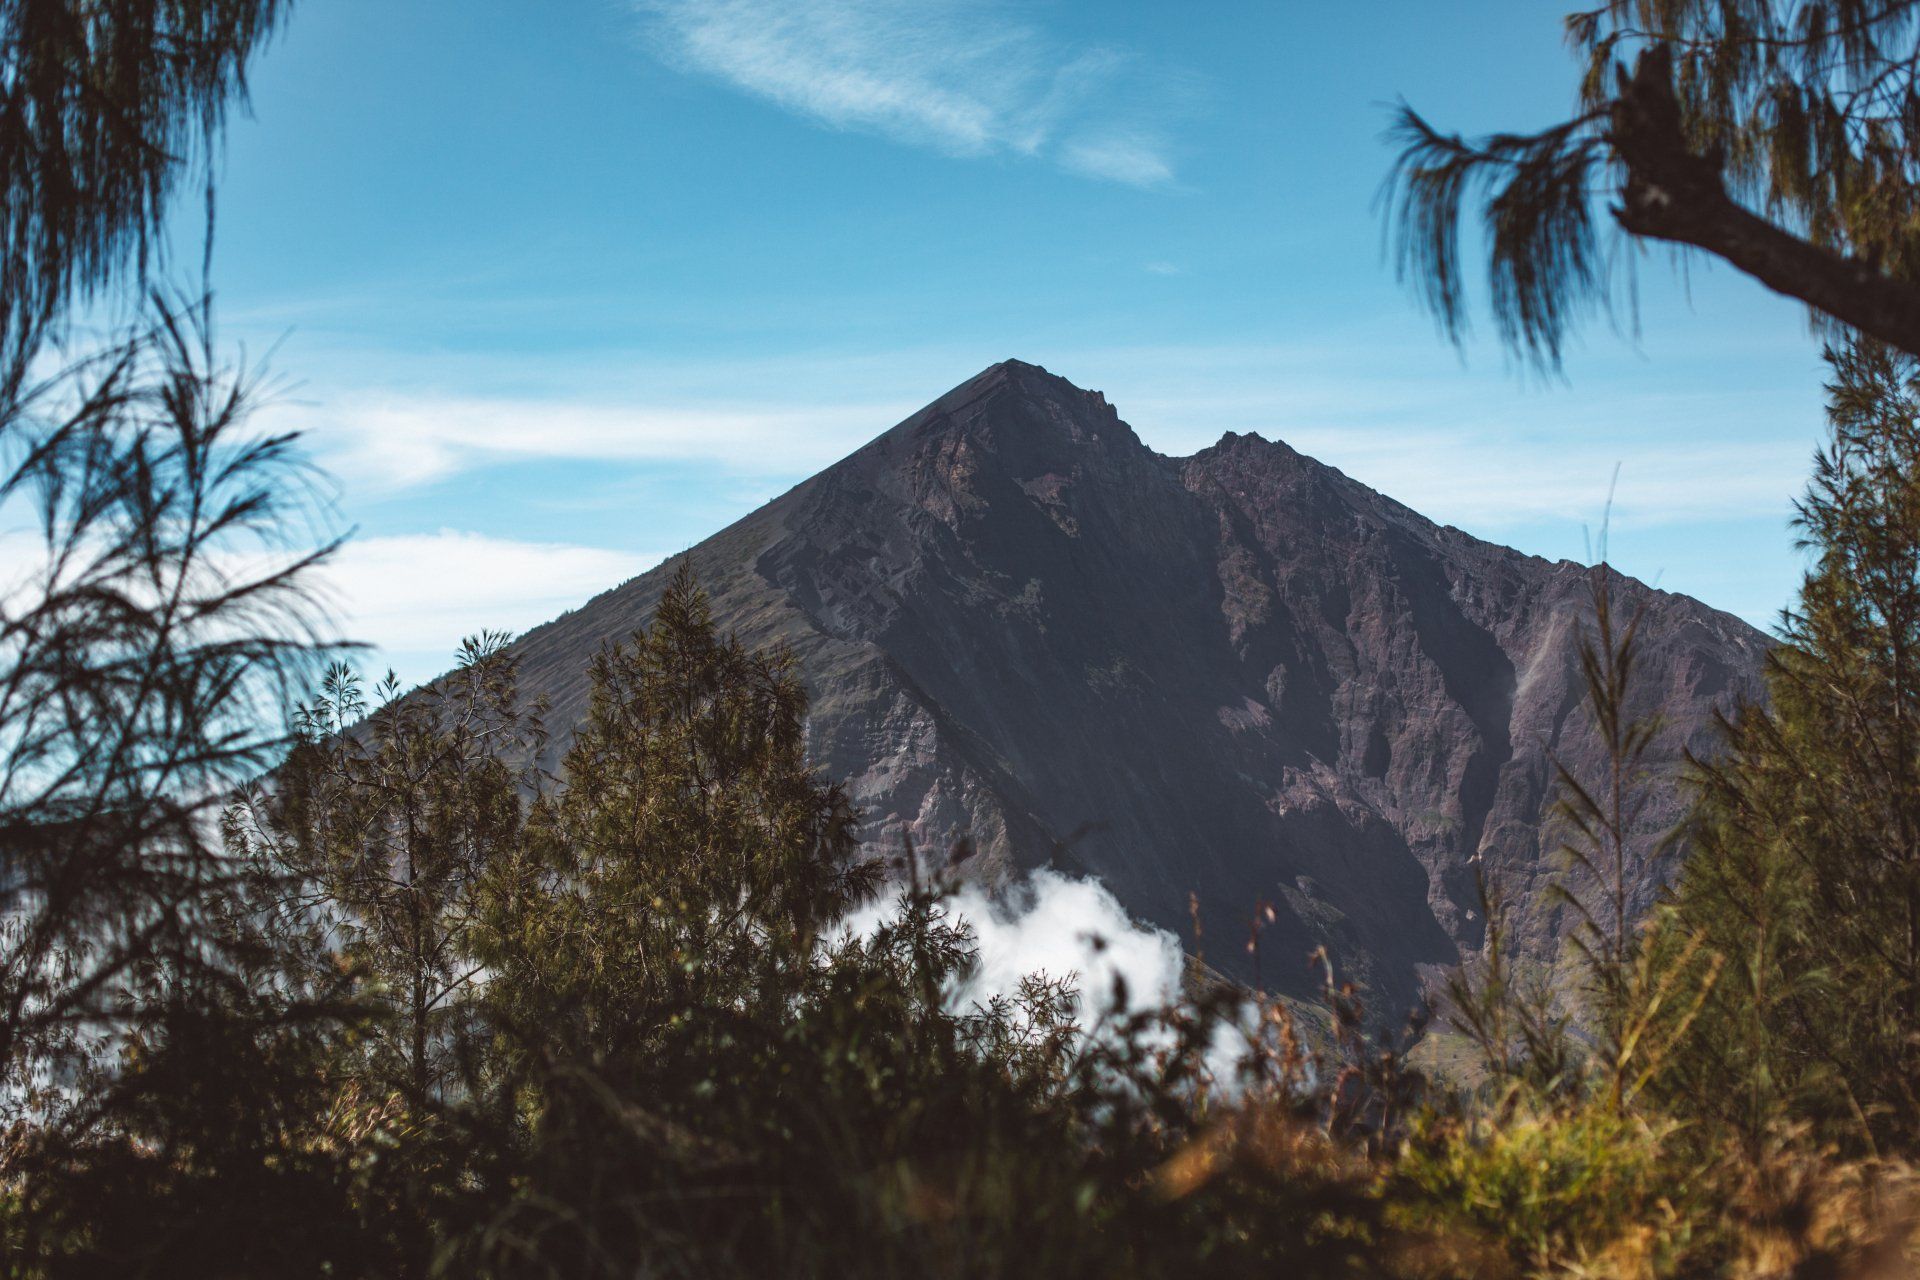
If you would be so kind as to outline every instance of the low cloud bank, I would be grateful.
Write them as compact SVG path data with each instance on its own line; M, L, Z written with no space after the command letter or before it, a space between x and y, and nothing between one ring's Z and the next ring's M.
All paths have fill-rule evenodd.
M1072 975L1080 997L1080 1020L1084 1026L1114 1009L1117 979L1124 983L1128 1009L1139 1010L1173 1003L1179 997L1184 954L1174 934L1135 922L1108 888L1098 881L1041 869L994 895L977 885L965 885L947 900L953 916L968 923L975 935L978 960L972 972L949 992L950 1007L963 1010L1001 996L1015 996L1023 977L1041 972L1055 979ZM846 926L857 935L867 934L896 913L897 902L890 896L851 915Z
M1080 999L1075 1021L1088 1030L1116 1011L1116 978L1124 984L1126 1011L1135 1013L1174 1006L1181 1001L1185 956L1175 934L1133 920L1112 892L1099 881L1041 869L991 895L978 885L965 885L947 900L954 917L972 926L977 954L974 970L947 993L948 1008L963 1012L999 996L1014 997L1024 977L1041 973L1055 979L1072 976ZM1244 1008L1215 1026L1203 1054L1206 1068L1218 1088L1233 1092L1239 1088L1239 1067L1258 1028L1254 1009ZM863 937L897 914L897 899L889 896L849 916L845 927ZM1146 1032L1150 1039L1170 1044L1170 1033L1163 1028Z
M954 991L952 998L960 1008L1016 993L1022 977L1041 971L1054 978L1077 974L1082 1024L1114 1008L1117 979L1124 983L1128 1009L1137 1010L1171 1004L1179 998L1184 956L1174 934L1133 921L1113 894L1097 880L1072 878L1050 870L1039 870L996 900L977 887L965 887L952 901L953 912L971 925L977 937L978 965L971 977Z

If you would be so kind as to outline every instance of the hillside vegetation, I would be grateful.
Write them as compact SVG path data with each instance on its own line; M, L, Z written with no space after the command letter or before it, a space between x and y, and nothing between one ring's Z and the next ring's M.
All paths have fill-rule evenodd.
M1637 921L1622 904L1647 725L1617 714L1633 675L1641 619L1614 614L1604 567L1592 576L1601 626L1586 647L1590 710L1610 747L1606 772L1560 780L1579 993L1552 992L1506 963L1500 886L1484 882L1489 947L1452 981L1447 1034L1472 1046L1471 1087L1426 1078L1407 1061L1412 1036L1372 1037L1360 996L1329 970L1317 1017L1219 983L1179 1007L1111 1011L1067 974L1033 974L1015 998L959 1008L950 994L973 960L970 930L945 904L967 849L931 884L861 857L845 795L804 758L805 698L788 659L717 635L701 588L683 568L648 627L594 661L590 713L554 778L511 765L543 731L500 636L470 640L454 673L424 690L369 703L350 668L329 667L280 766L223 804L220 839L167 882L165 900L72 899L77 949L147 948L51 1018L58 975L15 1012L5 1210L12 1267L23 1274L711 1275L1380 1274L1872 1274L1909 1247L1920 1114L1912 1093L1920 812L1909 775L1920 618L1917 370L1910 359L1860 347L1834 354L1833 437L1801 516L1819 556L1771 669L1772 701L1729 724L1730 751L1697 774L1687 870L1669 898ZM161 854L128 840L125 803L33 829L48 853ZM63 905L59 864L26 865L34 922ZM167 948L125 925L139 904L192 927ZM895 899L882 924L855 935L837 921L878 893Z
M979 957L952 893L977 852L967 842L873 858L842 785L807 762L808 701L789 652L725 635L696 576L683 565L646 621L586 667L586 716L555 765L505 636L468 640L452 673L419 691L365 685L324 636L311 570L330 553L294 443L251 425L259 380L221 355L208 300L146 289L165 203L203 164L284 6L274 0L48 0L0 5L0 506L30 518L32 557L0 590L0 1264L15 1277L1510 1276L1862 1277L1910 1274L1920 1241L1920 357L1911 327L1913 70L1911 5L1611 4L1574 20L1593 65L1577 121L1478 150L1408 119L1407 199L1443 315L1458 320L1457 212L1491 166L1496 285L1512 340L1550 362L1573 312L1595 292L1589 174L1621 181L1627 231L1720 253L1875 338L1831 326L1828 438L1798 513L1812 564L1768 662L1767 696L1727 719L1718 751L1675 785L1646 768L1659 725L1633 711L1652 618L1594 567L1582 710L1603 748L1557 777L1558 904L1573 926L1552 970L1514 950L1514 892L1483 866L1476 897L1486 936L1423 1025L1395 1029L1324 956L1307 1004L1222 982L1196 958L1189 996L1164 1008L1044 972L986 1004L956 998ZM68 310L114 286L147 299L124 333L70 361ZM1680 811L1681 877L1648 907L1636 823ZM1730 193L1755 199L1783 225L1730 215Z

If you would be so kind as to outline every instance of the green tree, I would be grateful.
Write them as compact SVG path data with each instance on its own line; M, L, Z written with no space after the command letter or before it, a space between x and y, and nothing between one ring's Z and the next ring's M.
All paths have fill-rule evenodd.
M518 704L515 660L502 633L486 633L464 641L453 672L403 697L390 675L377 692L382 704L369 713L358 676L344 663L328 668L318 698L299 713L296 742L268 785L230 814L228 828L237 853L261 859L294 889L290 905L324 924L342 955L368 982L383 1014L368 1043L374 1079L422 1107L442 1095L458 1070L458 1032L480 968L470 952L480 884L493 859L507 857L520 836L522 786L531 782L529 765L543 745L538 714Z
M58 1121L15 1128L9 1136L0 1202L0 1238L6 1241L5 1275L166 1278L185 1274L288 1277L392 1274L394 1223L382 1213L374 1152L391 1159L400 1130L391 1108L367 1102L343 1067L342 1032L356 1022L350 987L337 977L290 964L284 937L254 927L266 898L228 892L241 916L209 926L229 932L219 981L181 982L141 1002L114 1069L89 1082Z
M1828 351L1830 440L1820 454L1797 520L1815 559L1768 666L1769 705L1746 708L1731 722L1726 756L1700 765L1704 788L1689 860L1664 924L1666 937L1698 936L1728 960L1726 975L1667 1085L1676 1105L1712 1111L1757 1142L1786 1109L1851 1142L1920 1150L1920 1040L1920 649L1920 360L1864 341Z
M804 759L805 695L787 653L757 653L716 633L707 601L684 564L666 590L648 628L593 660L591 706L564 760L564 789L534 801L523 839L490 867L478 953L490 972L484 1001L495 1036L494 1112L477 1120L517 1154L519 1193L502 1206L479 1256L509 1273L546 1267L614 1269L672 1241L696 1250L698 1234L676 1216L718 1177L740 1177L770 1150L769 1137L797 1122L779 1103L785 1089L779 1047L792 1029L801 995L821 981L824 930L873 889L876 869L853 859L852 810L839 788L822 780ZM715 1230L739 1229L741 1217L723 1213ZM696 1216L726 1207L723 1197Z
M1153 1009L1113 1015L1082 1031L1072 976L1031 976L1013 996L961 1008L956 995L976 959L970 929L952 916L945 881L968 854L964 843L932 885L909 856L905 891L855 935L839 922L872 893L879 868L857 857L846 797L805 763L806 697L786 652L756 652L717 634L707 600L683 564L646 630L594 661L590 711L565 759L564 789L535 801L521 842L492 865L478 950L489 971L484 1000L495 1052L468 1116L485 1207L477 1221L449 1230L445 1263L463 1273L516 1276L843 1274L952 1276L1162 1273L1181 1266L1252 1275L1261 1264L1308 1274L1359 1273L1360 1170L1332 1154L1315 1108L1289 1098L1302 1064L1254 1072L1269 1106L1207 1113L1203 1058L1237 1001L1223 992L1212 1015ZM1378 1111L1351 1086L1342 1114Z
M805 760L805 696L788 653L756 653L715 633L707 599L684 564L663 595L651 625L628 644L607 648L591 664L591 707L564 759L564 790L535 804L521 852L499 864L490 884L490 995L510 1022L532 1017L546 1025L541 1040L584 1061L617 1061L656 1048L676 1011L782 1005L802 979L820 931L873 889L878 869L852 858L854 813L839 786L823 781Z
M212 822L224 791L270 764L286 737L272 710L311 671L316 621L305 582L325 551L286 546L288 528L303 529L303 474L287 437L254 433L247 423L257 384L248 373L219 364L202 318L157 306L152 320L103 354L52 380L22 402L1 439L12 455L0 502L17 502L38 517L36 561L0 603L0 1028L0 1106L32 1108L49 1076L110 1052L112 1036L153 993L220 969L223 934L208 917L247 873L223 855Z
M327 549L306 547L308 481L289 440L251 427L257 379L216 359L206 317L155 303L148 320L118 343L33 391L0 438L11 454L0 500L37 517L28 565L0 596L0 1100L9 1129L0 1151L0 1228L20 1273L175 1275L188 1260L217 1269L242 1259L287 1273L355 1255L360 1238L347 1211L351 1154L328 1133L321 1064L349 1011L340 982L313 959L315 938L268 923L282 884L223 847L217 818L230 790L274 765L289 740L281 711L314 674L321 649L307 576Z
M198 171L208 176L208 214L212 215L210 158L229 109L245 101L247 67L291 6L284 0L6 0L0 3L0 366L18 379L45 329L74 294L91 295L114 283L139 283L160 242L162 220L181 181Z
M43 341L72 296L141 282L172 191L212 150L229 104L243 96L245 64L285 7L276 0L234 2L11 0L0 7L0 504L33 519L39 537L12 544L0 608L0 1095L9 1110L51 1098L37 1086L100 1050L162 969L207 973L217 949L198 927L234 870L222 863L205 818L224 788L268 764L285 738L277 710L309 674L317 622L306 587L308 572L328 551L294 549L315 528L312 490L287 437L253 432L247 420L261 392L260 374L215 357L209 309L152 296L129 330L62 368Z
M12 536L0 598L0 1109L12 1124L0 1153L0 1211L10 1273L179 1274L190 1263L211 1271L352 1269L355 1247L343 1216L350 1154L315 1101L330 1089L317 1069L341 1023L340 985L316 966L290 966L292 939L259 926L279 887L223 848L216 819L229 788L273 765L288 742L285 710L317 670L321 629L310 573L331 549L315 488L289 437L260 431L249 419L264 390L261 373L216 356L210 307L146 291L172 196L195 173L206 176L211 243L211 159L229 106L244 100L246 67L287 6L279 0L21 0L0 8L0 505L33 526ZM128 300L136 318L75 361L56 350L68 305L111 295Z
M1449 1021L1474 1044L1488 1078L1502 1089L1515 1082L1536 1099L1575 1109L1596 1098L1616 1116L1643 1089L1691 1025L1717 978L1720 961L1699 938L1675 938L1667 948L1645 947L1633 889L1647 876L1645 809L1654 782L1644 759L1660 728L1659 714L1647 710L1637 670L1645 608L1621 615L1615 596L1616 574L1603 557L1588 573L1592 623L1578 649L1585 693L1582 704L1600 744L1602 765L1588 776L1555 759L1556 798L1550 812L1562 836L1556 852L1563 865L1550 887L1548 900L1572 917L1565 944L1582 987L1572 1000L1553 990L1545 975L1517 973L1508 950L1512 915L1498 878L1482 868L1475 869L1487 933L1482 954L1462 964L1443 985Z
M1492 308L1503 340L1542 364L1557 365L1565 333L1591 307L1608 299L1614 280L1600 236L1609 222L1633 240L1710 254L1813 309L1816 317L1856 329L1910 353L1920 353L1920 142L1912 129L1920 56L1920 6L1906 0L1609 0L1567 17L1568 40L1583 61L1575 116L1537 134L1500 133L1473 140L1444 133L1404 106L1393 130L1402 148L1385 196L1397 234L1399 266L1453 337L1465 329L1467 289L1459 242L1462 217L1478 218L1486 234Z

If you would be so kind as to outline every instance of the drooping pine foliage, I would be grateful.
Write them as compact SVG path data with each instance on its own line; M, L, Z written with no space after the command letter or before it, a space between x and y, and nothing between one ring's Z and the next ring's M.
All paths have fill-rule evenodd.
M239 1205L317 1203L298 1155L327 1091L305 1077L344 1011L341 985L293 939L261 929L257 918L280 889L223 847L218 816L230 789L273 765L288 742L281 710L317 669L316 615L307 582L329 545L312 546L306 482L290 440L250 426L258 379L216 357L207 313L154 300L146 320L114 345L5 403L0 501L36 520L0 602L0 1106L10 1127L0 1154L0 1217L22 1268L53 1259L135 1269L168 1239L207 1242L242 1219ZM271 1256L294 1240L248 1241L239 1235L207 1256Z
M226 936L209 913L242 872L222 856L215 820L223 791L269 765L286 740L275 708L307 679L316 645L306 574L327 552L286 545L304 526L302 475L288 439L250 431L254 379L218 361L202 315L155 302L150 318L117 345L14 401L1 440L0 498L38 523L30 564L0 599L0 949L0 1100L10 1115L54 1100L61 1075L86 1069L149 1000L196 975L218 975Z
M1557 365L1566 333L1621 282L1604 236L1613 227L1640 241L1705 251L1808 305L1816 312L1914 352L1920 347L1919 138L1915 137L1916 70L1920 68L1920 6L1905 0L1611 0L1567 15L1567 39L1582 63L1575 115L1538 133L1501 133L1470 140L1438 130L1410 107L1401 107L1390 135L1402 147L1384 195L1396 239L1399 267L1451 337L1464 333L1469 307L1462 224L1477 221L1484 234L1492 311L1504 343L1540 364Z
M248 421L262 391L259 374L217 357L209 308L153 294L126 331L60 368L42 343L74 292L141 283L172 189L214 143L229 105L244 96L246 62L279 18L277 0L232 3L9 1L0 11L0 506L33 528L10 539L0 598L0 1107L10 1119L61 1105L72 1093L62 1082L100 1067L153 998L248 963L218 917L224 893L244 879L222 860L208 820L226 788L268 766L285 743L280 708L306 681L316 646L308 574L330 549L312 521L311 491L288 437L256 432Z
M69 300L145 274L172 197L183 180L207 165L228 111L245 100L248 65L290 7L280 0L7 0L0 4L0 368L22 372L39 336Z

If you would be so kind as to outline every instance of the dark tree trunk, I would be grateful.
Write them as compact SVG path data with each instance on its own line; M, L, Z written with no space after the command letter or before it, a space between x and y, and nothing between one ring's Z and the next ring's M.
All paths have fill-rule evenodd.
M1740 206L1727 194L1719 158L1692 153L1683 134L1669 51L1660 46L1643 53L1613 106L1611 141L1627 174L1614 215L1623 228L1634 235L1697 247L1722 258L1775 291L1798 299L1865 334L1920 356L1920 288L1888 276L1872 265L1800 238Z

